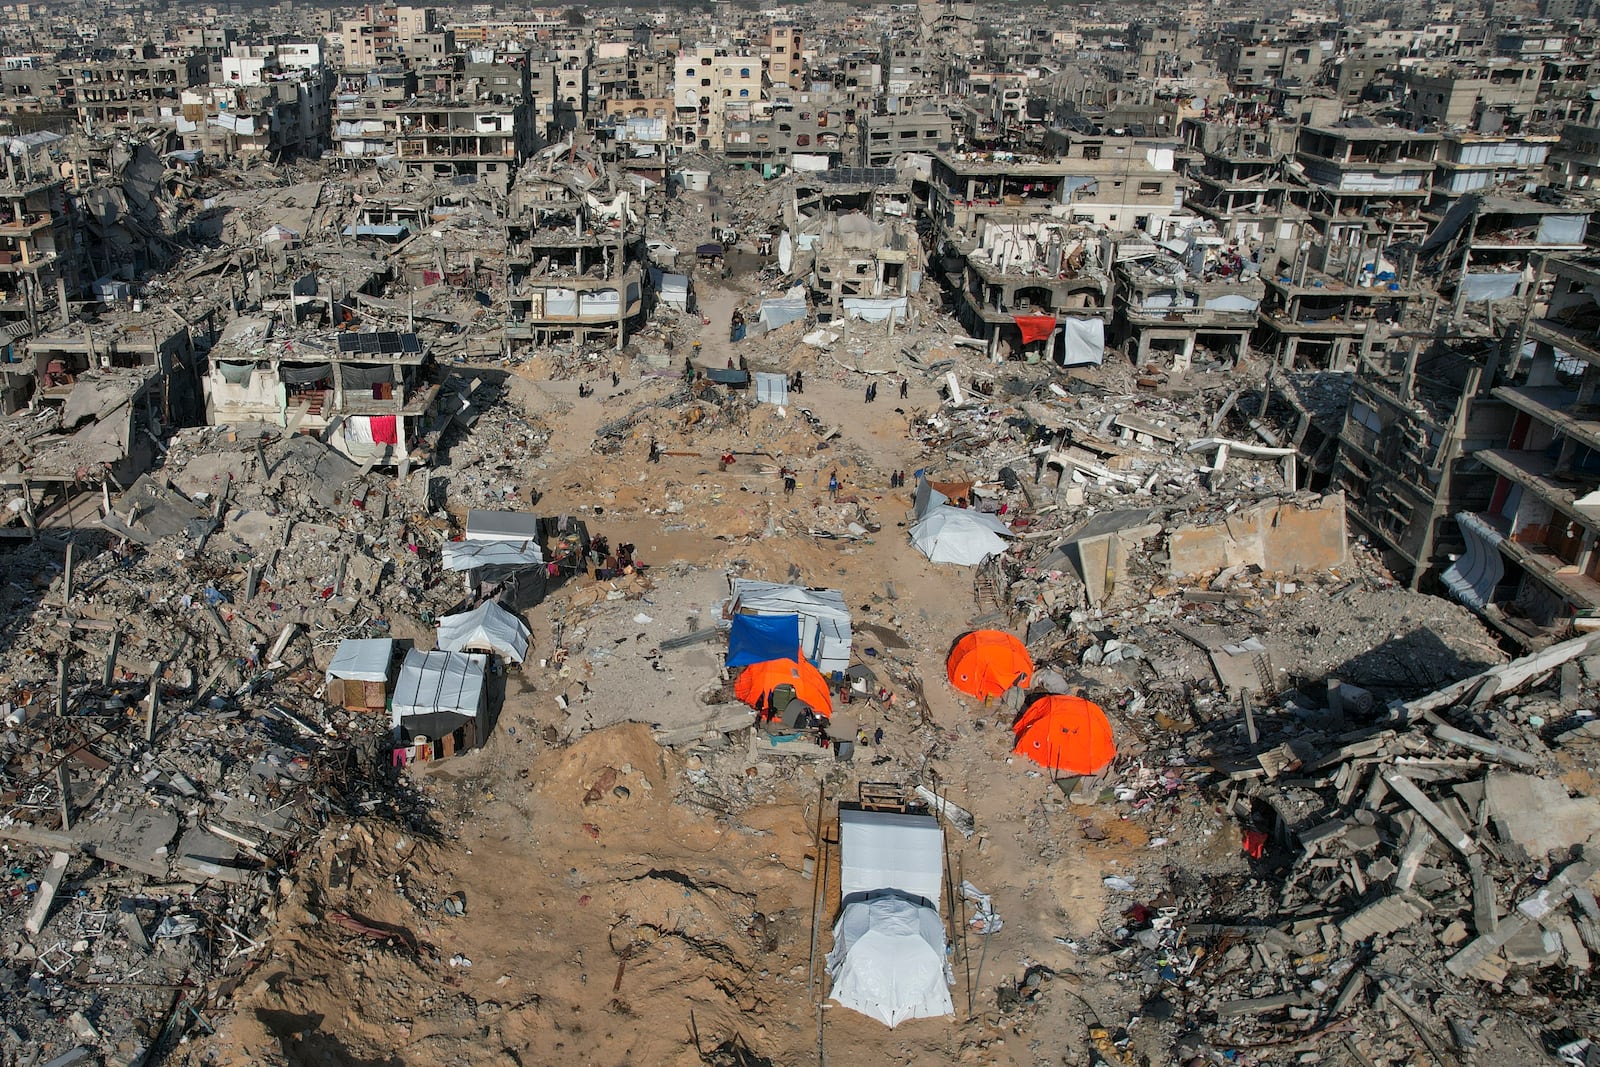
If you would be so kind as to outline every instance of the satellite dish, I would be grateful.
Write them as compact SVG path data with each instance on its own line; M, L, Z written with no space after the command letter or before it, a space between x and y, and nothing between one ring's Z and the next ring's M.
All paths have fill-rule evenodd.
M790 234L786 229L780 236L777 249L777 260L781 271L786 274L790 271L793 259L793 242Z

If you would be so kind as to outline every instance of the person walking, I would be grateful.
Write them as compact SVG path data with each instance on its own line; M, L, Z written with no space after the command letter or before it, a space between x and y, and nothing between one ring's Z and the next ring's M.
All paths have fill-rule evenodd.
M797 395L803 395L803 371L796 371L793 377L791 387Z
M830 500L837 501L837 499L840 483L837 474L836 470L830 473L828 489L830 496Z
M906 399L908 396L908 380L903 376L899 384L899 395L901 399Z
M791 470L784 468L782 472L784 492L785 496L792 496L796 487L796 478L795 473Z
M873 388L871 384L868 384L865 389L865 397L864 402L869 404L874 400L873 392Z
M648 462L655 464L660 464L661 451L658 442L652 439L649 448Z

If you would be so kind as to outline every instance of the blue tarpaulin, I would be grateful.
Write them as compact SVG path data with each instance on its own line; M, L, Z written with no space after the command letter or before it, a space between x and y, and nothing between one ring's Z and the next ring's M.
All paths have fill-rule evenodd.
M743 666L775 659L794 658L798 655L800 640L799 616L794 614L761 616L738 614L733 617L729 638L727 666Z

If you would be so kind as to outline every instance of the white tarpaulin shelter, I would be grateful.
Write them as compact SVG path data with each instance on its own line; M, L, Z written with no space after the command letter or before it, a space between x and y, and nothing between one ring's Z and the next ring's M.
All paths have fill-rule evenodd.
M830 997L841 1005L878 1020L891 1028L908 1019L954 1015L945 963L944 927L936 909L911 903L897 894L887 893L845 905L834 930L835 943L826 960L832 986Z
M325 673L325 681L343 680L387 682L394 641L389 638L374 639L343 639Z
M407 653L394 689L391 705L391 725L398 728L404 719L444 716L479 717L485 706L486 657L462 652L440 651L425 652L413 649ZM439 736L440 731L435 730L428 736Z
M815 589L744 579L731 579L731 595L730 609L733 613L763 616L794 615L799 617L801 653L825 674L846 670L850 664L852 641L850 614L842 593L835 590Z
M841 893L847 902L853 895L891 888L926 901L937 908L941 900L943 881L943 832L934 816L841 808L839 813L841 872Z
M444 542L441 551L442 565L448 571L465 571L487 566L534 566L544 563L541 549L537 543L530 541L525 542L464 540Z
M786 374L778 373L758 372L754 374L757 402L778 405L788 404L788 378Z
M951 979L946 965L944 927L938 910L944 874L942 830L935 816L840 808L842 911L834 929L834 945L826 960L832 982L831 999L893 1027L907 1019L952 1015Z
M533 513L473 509L468 512L465 537L468 541L537 542L538 536L537 518Z
M437 644L440 649L451 652L476 651L491 651L519 664L525 659L529 646L530 630L522 620L493 601L487 601L472 611L443 617L439 620Z
M909 529L913 546L933 563L952 563L965 566L975 565L1005 550L1005 537L1013 536L1011 531L999 518L980 512L941 504L931 509Z

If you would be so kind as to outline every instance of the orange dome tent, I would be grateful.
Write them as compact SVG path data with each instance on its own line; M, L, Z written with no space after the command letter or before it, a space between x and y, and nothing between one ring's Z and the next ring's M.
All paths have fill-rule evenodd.
M958 690L981 699L1000 696L1013 686L1025 688L1031 683L1034 665L1022 642L1012 635L997 630L977 630L963 636L954 645L947 660L947 671L950 683Z
M817 668L802 658L769 660L753 664L745 668L735 683L735 694L738 699L759 710L764 710L769 706L772 690L784 685L792 686L797 697L818 714L831 717L831 693L827 681Z
M1051 695L1030 705L1013 728L1017 739L1013 752L1051 769L1071 775L1088 775L1098 773L1114 759L1116 750L1109 721L1100 707L1080 697Z

